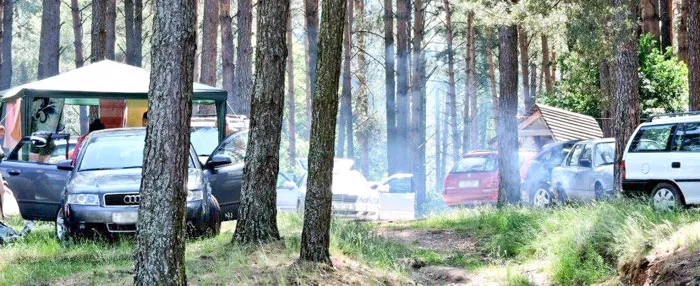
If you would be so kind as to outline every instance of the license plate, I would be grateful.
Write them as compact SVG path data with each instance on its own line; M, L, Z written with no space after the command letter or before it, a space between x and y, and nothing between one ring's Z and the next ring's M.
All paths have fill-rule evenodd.
M464 180L459 182L459 188L474 188L479 186L479 180Z
M112 218L113 223L118 224L133 224L137 223L138 219L138 212L121 212L119 213L113 213Z
M354 204L348 203L333 203L333 205L332 205L334 210L349 210L354 209Z

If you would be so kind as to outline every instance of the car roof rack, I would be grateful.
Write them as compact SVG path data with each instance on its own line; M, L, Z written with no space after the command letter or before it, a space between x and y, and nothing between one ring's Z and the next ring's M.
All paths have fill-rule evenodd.
M700 111L693 111L689 112L671 113L662 114L658 114L650 116L647 122L651 122L655 119L662 118L671 118L675 117L692 116L700 115Z

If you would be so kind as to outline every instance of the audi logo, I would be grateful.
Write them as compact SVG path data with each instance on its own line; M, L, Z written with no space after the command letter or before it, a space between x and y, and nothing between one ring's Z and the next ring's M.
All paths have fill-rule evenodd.
M140 195L125 195L123 199L124 203L129 204L139 204L141 199Z

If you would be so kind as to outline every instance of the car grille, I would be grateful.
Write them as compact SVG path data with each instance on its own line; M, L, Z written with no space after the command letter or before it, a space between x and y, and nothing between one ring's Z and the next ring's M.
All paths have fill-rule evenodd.
M139 194L130 193L128 194L107 194L104 196L105 206L138 206L141 198Z
M107 228L109 232L135 232L136 230L136 225L134 224L123 225L115 224L107 224Z
M353 203L357 201L358 197L359 196L353 195L333 195L333 199L332 200L336 202L346 202Z

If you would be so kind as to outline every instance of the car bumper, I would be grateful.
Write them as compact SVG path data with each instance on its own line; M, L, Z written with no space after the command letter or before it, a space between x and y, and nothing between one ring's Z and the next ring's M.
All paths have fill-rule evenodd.
M344 202L333 202L333 208L332 212L333 216L338 217L343 217L361 219L367 218L372 216L378 214L379 210L379 203L361 202L350 203Z
M448 207L461 206L470 206L484 204L492 204L497 202L498 196L498 189L482 189L480 190L461 191L457 191L450 193L443 193L443 199L445 203Z
M131 232L135 232L137 221L128 219L134 214L138 212L138 207L128 206L119 206L111 207L80 205L66 205L63 212L66 216L66 223L71 232L83 232L91 229L100 230L105 230L112 233ZM186 222L194 226L201 226L206 222L205 217L206 213L202 201L192 201L186 203Z

